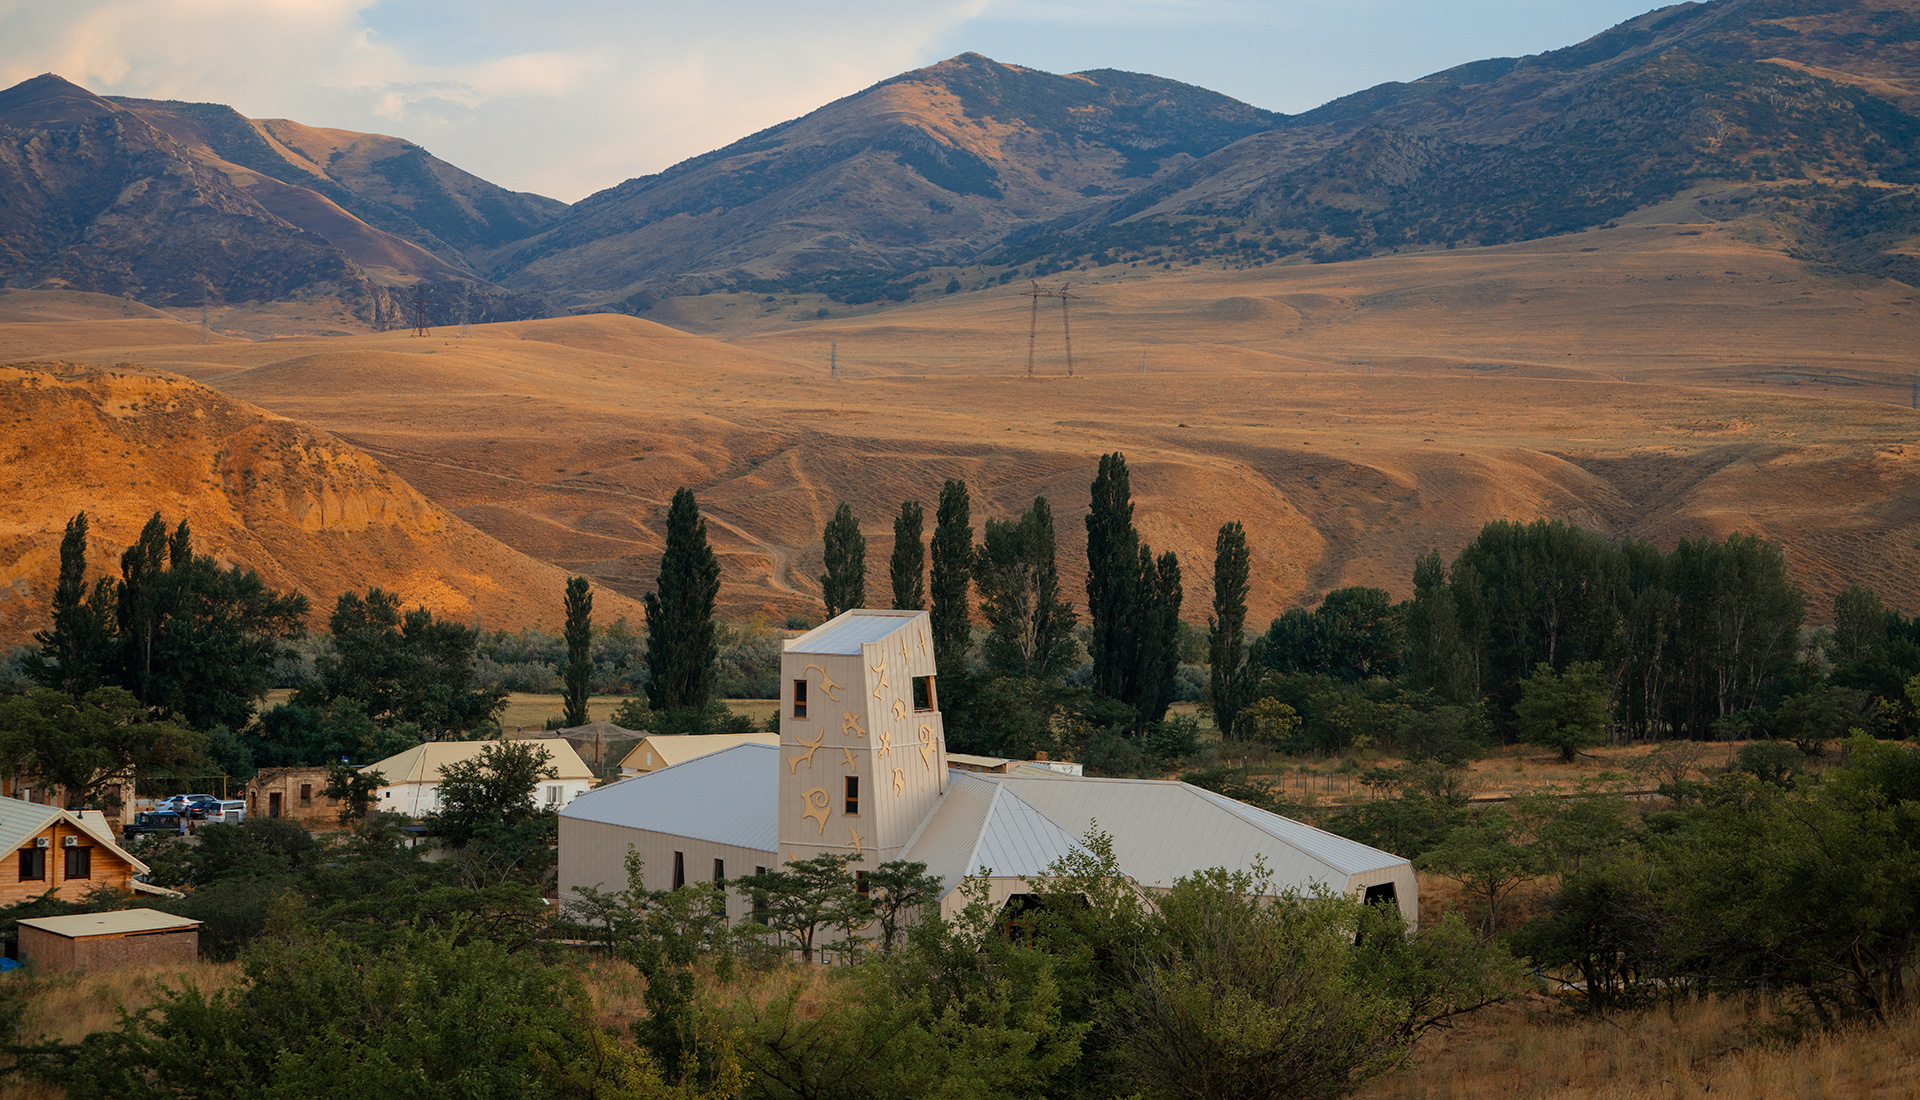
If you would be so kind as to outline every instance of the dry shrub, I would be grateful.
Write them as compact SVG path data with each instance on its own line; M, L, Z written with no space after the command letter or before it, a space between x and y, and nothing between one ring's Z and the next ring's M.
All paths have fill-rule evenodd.
M1428 1038L1409 1065L1366 1086L1358 1095L1365 1100L1445 1100L1492 1096L1507 1100L1690 1100L1721 1096L1741 1097L1901 1098L1912 1096L1920 1064L1920 1013L1911 1013L1886 1028L1862 1027L1814 1036L1794 1044L1766 1040L1776 1019L1768 1006L1737 999L1711 999L1635 1015L1618 1014L1602 1019L1569 1015L1543 997L1481 1014L1453 1032Z
M122 1011L133 1012L152 1004L165 989L190 985L207 994L238 982L243 974L238 963L201 961L183 966L176 964L127 967L104 972L9 978L11 992L19 996L26 1006L18 1039L21 1043L76 1042L91 1033L118 1028ZM57 1100L64 1095L60 1089L8 1075L0 1078L0 1100Z

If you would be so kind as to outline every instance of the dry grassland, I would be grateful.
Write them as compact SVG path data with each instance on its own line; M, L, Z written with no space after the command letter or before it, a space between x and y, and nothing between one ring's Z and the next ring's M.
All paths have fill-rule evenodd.
M1074 287L1075 377L1065 378L1056 313L1042 309L1037 379L1025 378L1030 300L1013 284L813 321L814 299L719 295L666 302L655 315L703 335L611 315L436 331L195 344L136 344L114 327L154 320L101 320L97 347L63 334L60 355L95 362L127 359L189 375L263 407L317 425L362 448L437 504L515 549L637 595L652 585L667 499L682 484L698 491L724 565L723 614L817 612L821 526L841 499L853 503L868 532L871 594L883 600L891 517L903 498L932 502L943 479L961 476L975 489L974 520L1012 515L1043 494L1055 505L1068 591L1078 591L1084 564L1077 529L1097 455L1125 450L1145 540L1182 555L1190 616L1204 608L1215 529L1241 519L1254 543L1253 621L1344 584L1369 583L1406 595L1413 557L1433 546L1452 554L1488 519L1549 517L1660 542L1743 530L1782 540L1818 619L1842 584L1867 582L1906 610L1920 607L1920 414L1905 407L1920 300L1903 285L1822 273L1708 225L1685 224L1681 203L1641 224L1520 245L1260 269L1102 269ZM50 344L47 322L0 323L0 360ZM826 378L835 342L841 378Z
M133 1013L153 1003L164 990L192 986L205 993L233 984L242 977L239 963L198 962L187 966L167 965L118 968L107 972L25 977L17 973L6 978L13 993L21 997L28 1006L17 1041L23 1044L54 1042L73 1043L92 1033L117 1028L123 1012ZM21 1080L12 1075L0 1076L0 1100L57 1100L65 1094L61 1089Z

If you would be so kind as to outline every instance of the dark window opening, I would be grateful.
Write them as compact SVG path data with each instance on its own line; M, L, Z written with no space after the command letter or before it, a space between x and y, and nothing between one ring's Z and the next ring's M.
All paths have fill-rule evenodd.
M859 812L859 776L846 776L845 781L844 813L849 816L857 816Z
M1365 889L1363 900L1364 904L1389 903L1397 904L1397 893L1395 884L1390 882L1369 886Z
M794 683L794 692L792 716L796 718L805 718L807 713L807 679L796 679Z
M713 915L724 918L727 914L727 902L724 890L725 878L725 869L724 860L716 857L713 862L713 881L716 886L722 888L717 891L713 907Z
M766 892L755 890L752 895L751 912L750 918L753 922L765 926L768 922L768 905ZM755 875L765 875L767 869L763 866L756 866Z
M685 861L683 852L675 851L674 856L673 880L672 885L673 889L679 889L685 886L686 882L685 873Z
M282 817L283 811L283 793L278 791L269 793L269 805L268 816L274 818Z
M1080 909L1090 908L1090 902L1083 895L1074 895L1069 899L1056 898L1048 899L1036 894L1014 894L1009 898L996 923L1002 933L1015 942L1031 946L1035 940L1037 917L1051 905L1066 904Z
M931 712L937 708L933 676L925 676L912 678L913 707L916 712Z
M301 806L310 806L312 802L312 794L313 788L311 783L302 783L300 786L299 797Z
M855 874L856 893L863 898L869 896L868 871L859 869Z
M65 879L90 879L91 847L69 847L65 849Z
M22 848L19 853L19 880L24 881L44 881L46 877L46 849L36 847Z

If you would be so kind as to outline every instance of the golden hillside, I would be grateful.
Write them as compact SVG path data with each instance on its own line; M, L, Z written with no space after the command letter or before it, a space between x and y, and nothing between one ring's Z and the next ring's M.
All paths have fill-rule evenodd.
M86 351L93 360L130 359L196 377L247 401L325 428L375 456L437 504L517 550L639 595L653 583L666 501L680 484L697 490L724 560L726 613L818 611L819 530L839 500L852 501L869 535L869 600L884 601L892 514L907 497L932 504L944 477L974 485L976 522L1015 514L1041 493L1054 503L1069 591L1081 590L1087 485L1100 452L1127 452L1144 537L1185 562L1188 617L1204 618L1215 529L1239 518L1253 539L1255 621L1342 584L1373 583L1405 596L1413 557L1433 546L1451 555L1488 519L1551 517L1662 543L1742 529L1782 541L1820 619L1838 586L1860 580L1905 609L1920 607L1920 415L1906 406L1920 312L1910 287L1865 277L1831 275L1686 218L1680 209L1611 230L1504 247L1253 270L1134 270L1074 287L1075 378L1065 378L1056 301L1041 316L1038 378L1024 377L1031 301L1012 285L817 322L814 298L717 295L676 300L675 322L708 337L612 314L438 331L428 340L396 334ZM29 333L0 326L0 354ZM841 378L827 378L830 347L837 343Z
M511 628L540 623L557 628L564 573L511 551L436 506L375 460L326 433L268 413L184 378L126 368L109 369L52 362L0 367L0 479L8 504L0 513L0 643L17 645L41 627L58 565L58 547L66 519L83 508L91 519L90 561L97 575L116 570L118 555L156 509L170 522L190 519L198 548L220 560L256 569L270 586L304 592L322 623L339 591L378 584L451 617ZM600 615L639 617L635 605L613 593L602 593Z

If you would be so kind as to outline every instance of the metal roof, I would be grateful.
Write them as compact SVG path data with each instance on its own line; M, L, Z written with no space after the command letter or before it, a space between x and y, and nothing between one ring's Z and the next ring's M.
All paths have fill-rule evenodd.
M778 771L780 752L776 745L747 743L584 792L559 811L562 817L626 827L768 852L778 848Z
M1319 884L1344 892L1352 875L1406 865L1407 860L1181 782L994 774L975 777L1010 789L1072 835L1085 836L1097 830L1111 836L1117 861L1128 876L1143 886L1166 889L1181 877L1211 867L1249 871L1257 858L1263 860L1278 888L1306 889Z
M445 765L472 759L488 746L503 743L494 741L457 741L453 742L425 742L378 762L361 768L362 773L380 772L387 786L405 783L438 783ZM544 737L509 743L534 745L548 752L548 762L556 769L558 780L592 780L593 774L569 742L560 737Z
M17 923L69 938L78 938L103 935L124 935L196 928L203 922L149 909L141 908L93 914L79 914L63 916L22 919Z
M128 862L136 874L146 873L151 869L122 848L103 817L91 811L93 815L85 818L53 805L32 803L12 797L0 797L0 852L18 848L57 820L61 820L91 837L96 843L109 849Z
M852 609L786 643L785 652L833 655L859 655L863 645L878 642L913 623L915 619L925 615L923 611Z
M648 735L634 747L620 762L621 766L635 768L654 765L645 763L645 751L652 750L659 767L668 767L743 744L760 744L774 746L779 745L779 735L775 733L746 733L742 734L677 735Z
M940 877L943 897L968 876L986 868L996 877L1033 877L1041 874L1061 857L1085 845L1011 790L963 771L950 771L950 785L941 802L908 845L901 858L925 863L930 873Z

